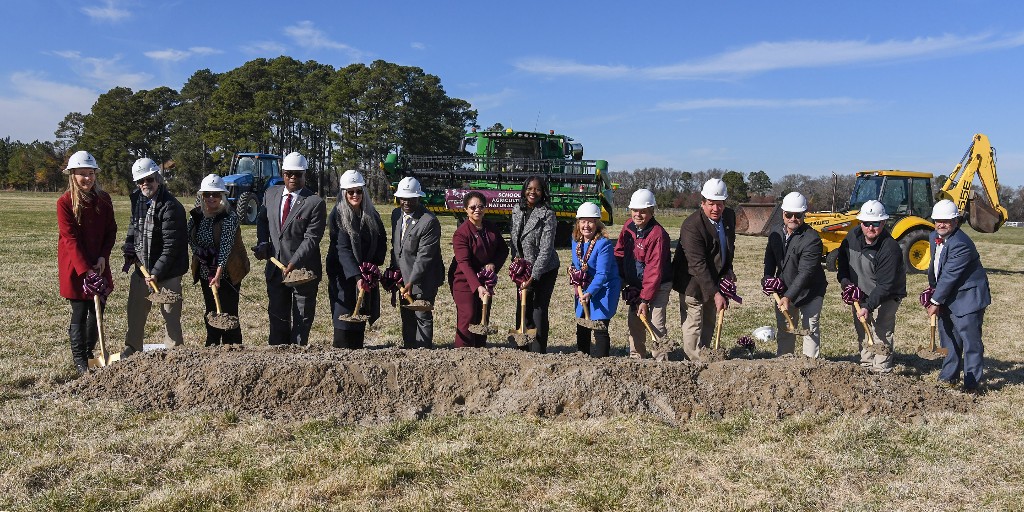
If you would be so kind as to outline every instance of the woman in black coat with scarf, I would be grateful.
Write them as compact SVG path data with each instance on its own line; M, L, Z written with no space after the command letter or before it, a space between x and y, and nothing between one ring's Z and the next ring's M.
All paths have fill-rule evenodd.
M365 263L373 264L373 269L383 264L386 254L386 234L383 223L370 198L365 192L363 175L354 170L347 170L339 180L340 191L337 202L329 217L329 233L330 239L325 268L328 279L328 289L332 305L334 333L333 346L337 348L363 348L366 322L351 322L338 319L344 315L360 314L368 316L371 324L380 317L380 292L373 279L365 280ZM367 288L359 312L354 312L360 286Z

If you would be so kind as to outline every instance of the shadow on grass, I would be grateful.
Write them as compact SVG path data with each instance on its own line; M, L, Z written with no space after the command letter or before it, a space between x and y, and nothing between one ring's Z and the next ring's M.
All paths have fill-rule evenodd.
M1006 276L1017 275L1024 275L1024 270L1008 270L1002 269L986 268L987 274L992 275L1002 275Z

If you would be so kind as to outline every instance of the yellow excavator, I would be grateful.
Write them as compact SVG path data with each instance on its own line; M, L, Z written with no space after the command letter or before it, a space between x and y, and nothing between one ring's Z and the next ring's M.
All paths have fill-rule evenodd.
M927 270L930 259L929 233L934 230L934 224L928 220L934 202L943 199L953 200L974 230L984 233L992 233L998 230L1008 218L1007 210L1001 206L998 195L999 188L996 170L996 153L985 134L975 134L969 148L939 191L932 195L932 174L897 170L859 171L847 208L842 211L835 211L835 188L833 195L833 211L809 213L805 216L805 222L820 233L823 241L823 256L828 270L834 271L836 267L837 250L849 230L860 224L856 217L861 205L868 200L877 200L883 203L890 218L887 225L903 250L908 273L922 273ZM737 232L743 234L767 236L771 229L781 223L780 206L769 204L743 203L737 211ZM983 195L977 195L973 185L976 175L982 184Z

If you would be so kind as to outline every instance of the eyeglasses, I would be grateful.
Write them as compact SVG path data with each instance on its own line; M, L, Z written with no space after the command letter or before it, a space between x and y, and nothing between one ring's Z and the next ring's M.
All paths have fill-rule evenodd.
M866 227L877 228L881 227L883 221L862 221L861 224Z
M214 197L218 198L222 197L220 192L203 192L202 195L203 198L214 198Z
M364 191L360 188L349 188L351 189L346 189L346 194L351 195L362 195Z
M466 208L470 210L481 210L485 208L485 205L481 204L475 204L471 205L468 205Z
M784 215L786 218L797 219L803 218L804 214L801 212L784 212Z
M152 175L136 180L136 184L141 185L145 183L151 183L155 181L157 179L153 176Z
M294 177L301 177L304 173L304 171L297 171L291 170L289 171L283 171L283 175L285 176Z

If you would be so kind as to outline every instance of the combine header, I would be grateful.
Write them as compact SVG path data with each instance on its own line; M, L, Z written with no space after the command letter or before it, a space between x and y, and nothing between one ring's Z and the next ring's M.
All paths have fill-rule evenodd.
M569 137L553 133L519 132L509 129L502 131L474 131L466 134L460 149L461 156L426 156L390 154L381 165L394 186L402 177L411 176L420 181L426 195L423 199L425 207L437 214L454 216L461 222L465 217L462 200L469 191L480 191L488 199L487 218L503 225L509 224L512 207L518 203L523 181L532 175L546 178L551 196L551 206L559 220L557 237L562 244L568 241L577 208L584 202L589 201L599 205L602 211L602 221L606 224L613 224L612 184L608 175L608 163L603 160L583 160L583 147ZM467 153L472 146L475 151Z

